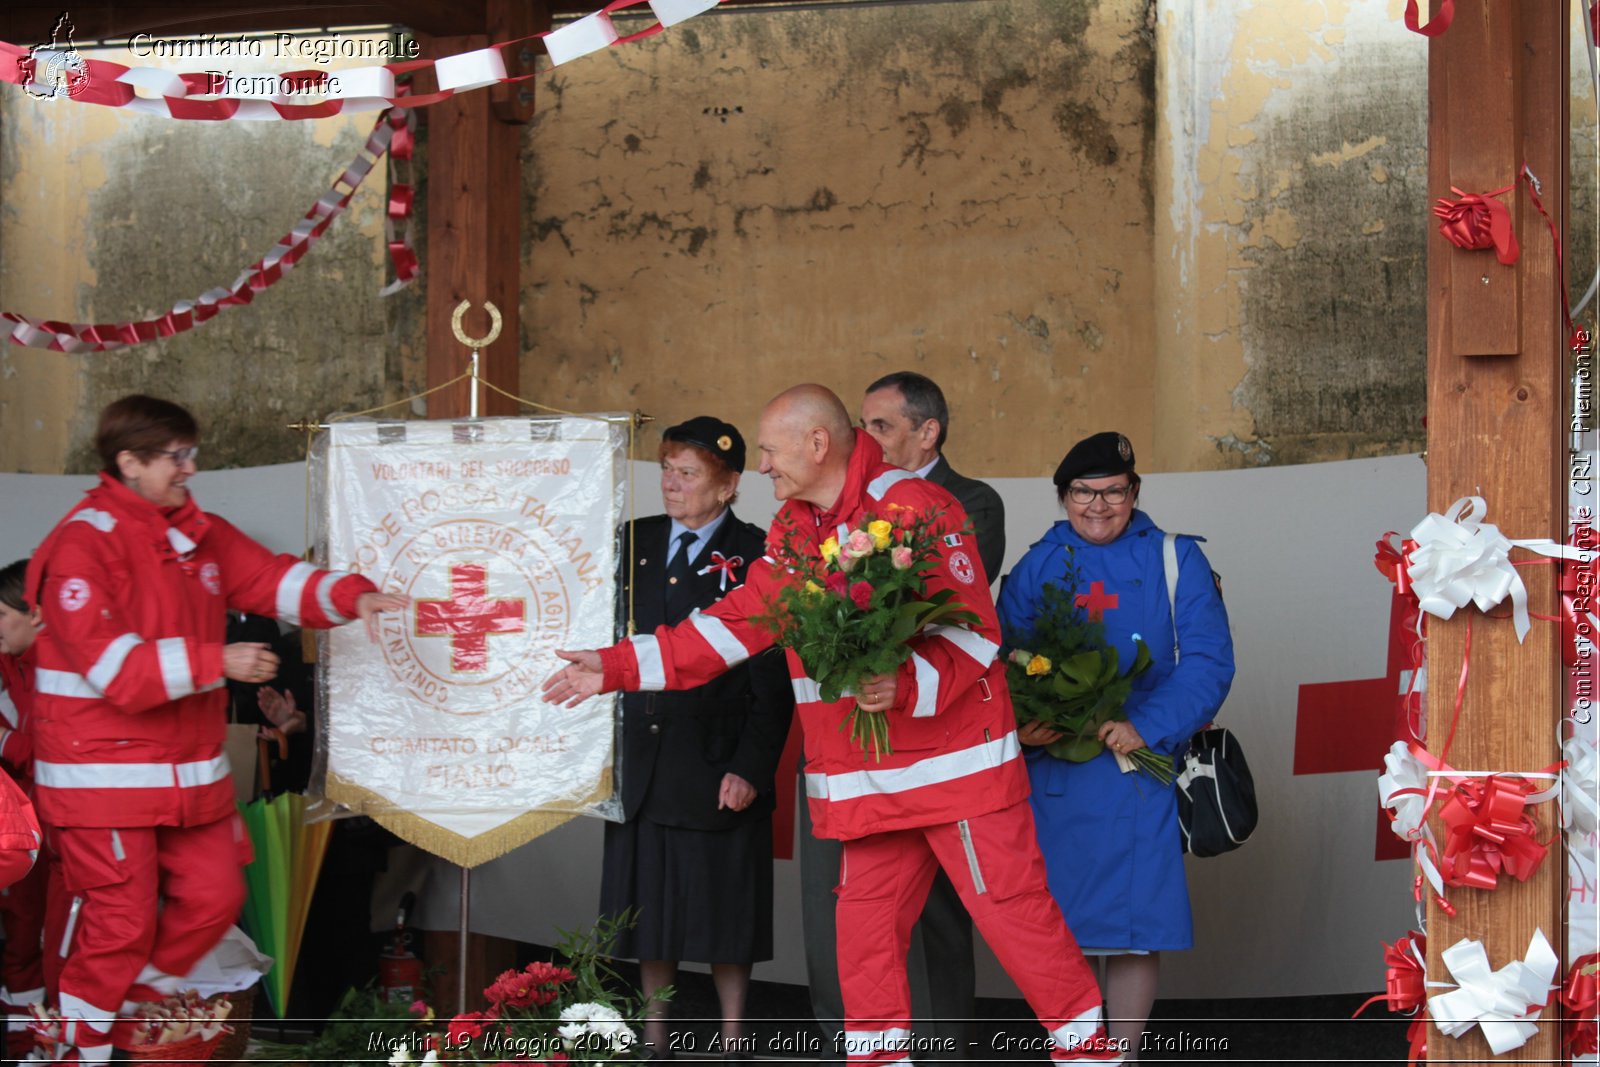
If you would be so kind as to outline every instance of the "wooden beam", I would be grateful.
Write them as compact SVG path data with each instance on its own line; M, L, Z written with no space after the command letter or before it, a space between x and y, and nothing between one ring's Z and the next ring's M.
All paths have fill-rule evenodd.
M1553 237L1520 186L1513 194L1521 258L1513 268L1501 268L1490 251L1459 251L1435 233L1429 236L1428 377L1428 508L1440 512L1461 496L1484 496L1491 521L1509 537L1564 537L1563 385L1565 340ZM1544 204L1564 227L1567 183L1568 10L1558 5L1520 3L1515 0L1457 0L1455 25L1430 44L1429 197L1449 196L1451 183L1482 192L1512 182L1524 160L1543 181ZM1555 763L1562 693L1557 625L1538 621L1520 646L1507 619L1485 617L1469 606L1449 621L1428 619L1429 749L1437 756L1449 732L1469 624L1471 628L1470 672L1448 762L1461 771L1534 771ZM1565 864L1557 847L1526 884L1502 874L1496 889L1450 888L1454 917L1429 902L1428 979L1450 980L1439 954L1464 937L1481 940L1495 969L1524 956L1533 931L1540 928L1559 953L1564 953ZM1457 1040L1429 1030L1429 1063L1558 1061L1559 1026L1541 1023L1539 1034L1522 1048L1494 1059L1477 1029ZM1534 612L1556 614L1553 567L1520 567ZM1560 829L1553 804L1532 808L1541 842ZM1464 359L1463 351L1493 351L1502 344L1514 354ZM1481 124L1464 98L1490 108L1491 119ZM1494 290L1492 315L1465 306L1486 301L1485 289Z
M545 0L487 0L488 39L495 42L515 41L551 29L550 4ZM489 88L492 110L497 119L504 123L519 125L531 122L534 114L535 98L535 81L531 79L515 85L496 85ZM535 73L535 59L543 51L532 41L515 51L503 50L508 76L515 77Z
M479 307L487 301L495 303L504 323L498 340L483 350L480 373L486 380L514 395L519 385L520 335L520 222L522 214L519 129L495 120L488 92L460 94L420 112L427 125L427 244L424 277L426 288L427 383L432 389L466 370L469 353L454 336L451 317L462 299L474 306L463 324L469 336L480 337L488 333L488 320ZM471 401L467 382L427 398L430 419L468 415ZM487 37L421 38L423 57L438 57L486 47ZM518 405L485 389L480 414L514 414Z

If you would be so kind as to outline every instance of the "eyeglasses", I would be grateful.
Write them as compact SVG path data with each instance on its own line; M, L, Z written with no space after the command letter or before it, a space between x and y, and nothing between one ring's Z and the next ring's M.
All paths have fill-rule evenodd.
M1068 498L1075 503L1085 505L1092 503L1099 496L1109 505L1119 505L1126 502L1133 490L1131 485L1123 484L1094 490L1086 485L1070 485L1067 491Z
M193 445L177 449L154 449L148 450L154 454L165 455L172 459L175 464L180 466L197 458L199 446Z

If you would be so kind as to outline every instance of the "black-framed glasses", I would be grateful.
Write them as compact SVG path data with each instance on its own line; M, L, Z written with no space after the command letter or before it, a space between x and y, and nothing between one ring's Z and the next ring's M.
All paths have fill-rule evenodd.
M1096 489L1080 484L1070 485L1067 491L1068 498L1075 503L1085 505L1092 503L1099 496L1109 505L1120 505L1127 501L1133 491L1132 486L1125 484Z
M199 450L199 445L192 445L177 449L154 449L148 450L154 454L164 455L172 459L175 464L180 466L197 458Z

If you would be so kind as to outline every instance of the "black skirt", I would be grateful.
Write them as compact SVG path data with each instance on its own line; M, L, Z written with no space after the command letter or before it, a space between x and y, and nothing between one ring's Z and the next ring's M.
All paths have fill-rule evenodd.
M644 818L606 825L600 911L610 917L635 908L638 923L621 932L613 952L620 958L711 963L751 963L772 959L773 874L771 813L755 813L731 829L710 831L666 826Z

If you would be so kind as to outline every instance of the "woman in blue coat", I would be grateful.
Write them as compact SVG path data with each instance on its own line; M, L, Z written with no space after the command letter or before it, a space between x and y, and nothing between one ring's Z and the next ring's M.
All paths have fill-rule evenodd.
M1098 733L1107 750L1082 764L1052 757L1042 748L1062 735L1037 721L1018 730L1028 752L1035 819L1053 893L1085 954L1106 957L1104 988L1110 1036L1128 1049L1127 1062L1134 1062L1155 995L1161 951L1192 948L1193 938L1174 788L1139 772L1124 773L1115 756L1144 747L1176 758L1194 733L1209 723L1226 697L1235 670L1225 609L1208 561L1192 537L1177 537L1176 627L1165 576L1163 532L1137 507L1140 483L1130 442L1120 433L1106 431L1076 443L1058 468L1053 481L1068 519L1056 522L1006 577L997 606L1007 645L1029 649L1045 585L1072 589L1080 606L1101 620L1122 664L1132 664L1139 636L1149 647L1153 663L1136 681L1125 708L1127 721L1108 722Z

